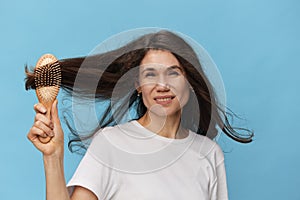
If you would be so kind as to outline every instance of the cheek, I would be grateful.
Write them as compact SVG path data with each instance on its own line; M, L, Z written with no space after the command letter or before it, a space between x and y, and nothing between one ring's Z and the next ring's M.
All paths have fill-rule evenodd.
M190 95L190 91L188 87L187 87L184 92L182 99L182 106L185 106L187 103L189 99Z
M190 90L188 84L185 82L181 84L178 84L177 88L178 88L176 92L177 92L177 96L179 97L179 102L180 100L181 107L185 106L189 99L190 95Z
M151 96L151 90L152 90L151 86L150 86L145 85L141 87L142 97L144 103L146 107L147 107L151 106L149 105L152 99Z

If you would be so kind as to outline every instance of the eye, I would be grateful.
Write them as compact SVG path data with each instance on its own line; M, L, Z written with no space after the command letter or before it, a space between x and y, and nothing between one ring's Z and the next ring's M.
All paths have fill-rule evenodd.
M146 72L144 76L147 77L154 77L155 75L155 73L151 72L147 72L147 74Z
M169 70L168 75L174 76L176 76L180 75L180 73L174 70L170 71Z

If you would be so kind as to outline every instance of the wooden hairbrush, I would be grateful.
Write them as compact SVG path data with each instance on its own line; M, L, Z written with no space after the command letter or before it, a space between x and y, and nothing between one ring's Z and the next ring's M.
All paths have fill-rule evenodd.
M37 63L34 70L34 74L36 90L36 94L39 101L41 103L47 108L46 116L49 120L51 117L51 109L52 105L58 94L61 82L61 71L59 63L56 57L51 54L46 54L41 57L40 58ZM48 143L51 139L50 135L47 137L39 137L40 142L44 143Z

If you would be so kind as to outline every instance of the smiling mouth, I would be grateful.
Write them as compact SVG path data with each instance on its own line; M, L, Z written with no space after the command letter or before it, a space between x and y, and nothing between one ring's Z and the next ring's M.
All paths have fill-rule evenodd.
M170 96L168 97L158 97L154 98L155 101L159 103L161 102L162 103L172 102L170 101L176 97L174 96Z
M163 102L169 101L173 98L157 98L156 101Z

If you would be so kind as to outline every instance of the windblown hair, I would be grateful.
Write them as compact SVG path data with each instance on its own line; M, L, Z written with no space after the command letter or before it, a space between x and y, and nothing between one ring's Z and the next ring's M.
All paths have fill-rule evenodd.
M163 50L171 52L177 59L185 72L186 78L192 88L190 97L187 103L183 108L181 122L183 126L199 134L214 138L218 133L217 128L219 128L228 136L237 142L248 143L252 141L253 136L253 132L245 128L232 127L229 119L237 116L231 111L224 111L218 101L212 85L204 73L198 57L190 45L184 40L176 34L165 30L159 32L146 34L127 44L122 47L106 52L85 57L63 59L59 61L61 67L62 75L61 88L65 90L67 95L72 96L76 96L80 98L95 99L95 101L105 101L110 102L105 106L101 108L105 110L99 118L98 126L89 134L83 136L66 120L68 126L71 132L71 136L68 145L71 152L76 151L76 147L85 148L82 142L89 139L101 128L118 124L130 109L135 111L136 115L135 119L142 117L147 111L142 99L137 93L135 86L136 79L134 77L130 78L121 78L128 72L139 66L146 53L150 50ZM34 80L34 73L26 67L26 90L31 89L35 89ZM194 108L198 106L199 110ZM188 118L183 116L189 116Z

